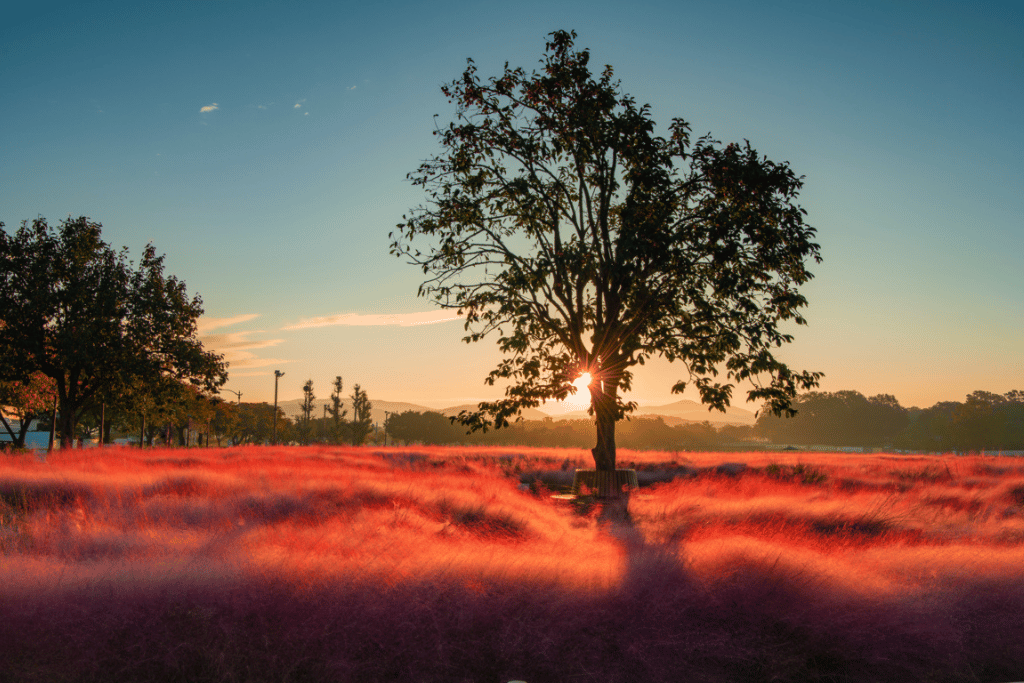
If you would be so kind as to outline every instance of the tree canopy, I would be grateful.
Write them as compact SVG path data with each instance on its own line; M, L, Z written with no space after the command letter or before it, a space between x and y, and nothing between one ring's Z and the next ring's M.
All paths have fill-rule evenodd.
M485 381L507 383L504 399L480 404L480 411L463 413L459 419L471 428L503 427L523 409L566 397L581 374L590 373L591 412L596 417L597 441L593 454L599 470L615 469L615 422L636 407L621 396L631 388L631 368L657 355L681 363L687 376L671 386L678 394L691 382L709 408L726 409L737 382L751 385L746 398L763 402L764 410L777 414L790 411L795 392L816 386L821 373L792 370L774 356L775 349L792 340L782 323L805 324L798 310L808 303L797 289L812 277L806 262L820 260L814 229L804 223L805 212L794 202L803 182L787 165L760 156L747 142L723 145L708 135L691 142L689 123L673 118L666 137L656 134L649 107L624 94L609 65L596 77L589 69L590 51L574 49L575 32L552 32L538 73L506 65L502 75L482 81L471 59L462 77L441 88L457 108L453 122L434 131L442 149L408 177L426 192L426 203L410 211L392 234L391 252L421 267L426 277L418 293L465 316L468 343L496 333L504 358Z
M854 389L834 392L808 392L797 396L793 404L798 413L791 419L781 419L770 414L760 414L757 424L759 433L777 443L838 446L866 446L875 447L892 446L909 424L908 412L893 395L881 394L869 398Z
M0 424L11 439L11 443L17 448L23 448L28 431L35 420L47 419L51 416L55 401L55 386L53 380L39 372L34 372L28 381L0 381ZM3 413L2 407L10 407L18 423L16 432Z
M82 409L94 398L115 398L133 387L154 390L167 383L185 382L210 392L227 380L226 364L221 356L206 351L196 336L196 322L203 312L201 297L189 297L185 283L164 273L163 256L158 256L152 244L147 245L136 268L128 260L127 249L116 252L101 239L101 225L85 217L69 218L53 230L43 218L23 222L17 233L10 235L0 227L0 299L4 304L0 326L0 379L24 381L37 370L54 381L59 403L61 443L67 447L73 438L75 423Z

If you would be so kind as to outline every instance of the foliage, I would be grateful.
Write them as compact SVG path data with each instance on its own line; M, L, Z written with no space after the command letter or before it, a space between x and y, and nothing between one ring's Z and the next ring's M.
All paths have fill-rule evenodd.
M131 268L125 248L117 253L101 239L101 225L84 217L65 219L55 231L41 218L25 222L13 236L0 229L0 299L6 304L0 330L0 379L25 381L34 372L41 372L55 381L60 407L61 444L69 447L81 410L94 398L108 398L130 387L150 387L181 380L210 391L226 381L226 366L221 356L205 351L196 337L196 322L203 311L200 296L189 298L184 282L163 273L163 255L158 257L152 244L146 246L137 268Z
M56 401L56 392L53 380L40 372L34 372L27 381L0 381L0 406L11 409L14 417L19 423L16 431L0 408L0 423L11 438L11 442L15 448L24 448L26 435L35 420L50 420Z
M1017 390L1001 395L985 391L971 392L964 402L944 401L927 408L903 408L892 395L880 395L866 398L857 391L846 390L835 392L809 392L798 396L793 404L799 411L791 420L761 414L755 428L757 435L772 443L846 447L893 447L934 452L1024 450L1024 392Z
M767 412L789 412L796 390L814 388L821 373L793 371L772 352L792 339L779 325L805 322L798 310L807 303L797 289L812 277L804 263L820 260L813 229L804 223L804 211L794 203L803 181L787 165L762 158L748 143L724 145L706 136L691 144L689 123L673 118L667 138L656 135L648 107L621 93L610 66L595 77L589 69L590 52L574 50L575 32L552 32L540 73L506 66L502 76L481 80L471 59L462 77L441 89L456 106L455 121L435 132L443 149L408 177L426 192L427 204L412 210L392 234L391 252L421 267L427 278L418 293L465 316L469 343L495 332L505 357L486 382L508 381L505 399L480 404L480 411L463 413L458 419L475 430L504 426L523 409L568 396L581 373L590 373L591 410L596 417L597 444L592 452L599 469L615 468L615 422L635 408L619 394L631 389L631 368L657 355L681 363L704 403L724 411L736 383L749 383L748 399L762 401ZM688 382L678 381L671 390L681 393ZM724 370L727 382L715 381Z
M469 444L508 445L535 447L562 447L583 448L594 442L595 428L593 421L582 419L523 421L510 425L506 429L466 434L441 413L408 411L392 416L388 431L397 442L431 445ZM619 425L617 440L622 447L638 450L700 450L716 447L735 446L737 431L723 432L706 423L692 423L670 426L660 417L641 417L628 420ZM749 428L743 433L749 437Z
M298 434L300 442L304 444L309 444L312 439L313 433L313 411L315 407L315 396L313 390L313 382L310 378L303 386L303 399L300 407L301 413L300 422L298 426Z
M252 444L263 444L270 443L273 435L274 425L274 406L264 402L258 403L246 403L242 402L235 405L236 420L231 433L231 437L233 445ZM277 407L277 428L279 441L286 443L292 441L293 424L280 407Z
M883 394L867 398L857 391L845 390L834 392L809 392L798 395L792 404L797 411L795 416L785 419L769 414L760 414L757 423L757 432L772 442L810 445L879 447L890 446L906 427L909 421L907 412L893 396Z
M952 413L951 426L953 434L952 445L959 450L977 449L1024 449L1024 391L1015 390L1000 395L984 391L975 391L968 395L963 403Z
M333 390L330 396L331 403L328 406L327 411L331 421L330 426L331 437L330 439L332 443L341 444L344 440L345 432L347 428L347 424L346 420L347 410L343 406L342 392L343 390L343 381L341 376L336 376L332 386Z
M353 420L347 424L351 439L351 444L355 446L362 445L372 430L373 421L371 415L372 404L369 400L365 391L361 389L360 385L356 383L351 398L352 402Z
M937 452L1002 451L1024 450L1024 391L1011 391L1001 396L984 390L972 392L964 402L940 402L929 408L903 408L895 397L883 394L868 398L853 389L834 392L810 392L798 395L793 404L800 412L788 419L762 414L755 425L713 425L705 423L668 424L661 416L635 417L618 425L616 438L620 446L636 450L706 450L761 449L786 444L826 447L894 448ZM502 430L466 434L441 413L409 411L392 416L388 432L399 442L426 444L483 444L582 448L594 441L595 427L593 420L538 420L517 422Z
M152 384L147 383L141 379L136 378L130 381L120 383L116 391L107 392L109 399L110 418L117 429L133 438L138 437L146 444L151 446L158 437L165 442L169 441L168 433L171 425L177 421L177 406L183 399L185 388L181 383L169 379Z
M212 403L213 409L213 416L210 425L211 431L216 441L217 446L221 446L223 440L229 438L231 434L236 433L239 421L239 412L236 404L221 400L217 400Z
M391 416L388 425L388 432L395 440L407 443L419 443L427 445L438 445L459 443L464 441L466 436L465 431L457 427L443 414L431 411L421 413L414 411L406 411Z
M172 409L172 425L177 435L177 442L179 446L200 445L199 439L209 434L210 424L214 418L215 414L214 404L216 399L205 394L197 387L181 382L181 390Z

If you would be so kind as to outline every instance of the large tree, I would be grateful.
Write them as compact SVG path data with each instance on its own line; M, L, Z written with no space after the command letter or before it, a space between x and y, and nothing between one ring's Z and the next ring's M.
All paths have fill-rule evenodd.
M469 342L495 332L505 357L486 382L507 381L506 397L459 416L470 428L502 427L523 409L568 396L577 377L590 373L590 409L596 420L597 441L593 453L598 470L615 470L615 423L636 406L621 397L631 386L631 368L657 355L682 364L689 377L671 386L678 394L692 381L704 403L723 411L730 403L735 382L751 385L746 397L774 413L788 412L796 391L816 386L820 373L792 370L774 356L775 349L792 340L782 324L805 322L798 312L807 302L797 289L811 278L806 262L820 260L813 229L804 223L805 212L794 203L803 181L787 165L763 158L748 143L723 145L706 135L692 144L688 122L673 118L666 138L658 135L648 107L621 93L610 66L592 76L588 50L574 50L575 33L552 32L540 73L506 66L502 75L482 81L471 59L462 77L441 88L456 107L455 119L435 132L443 149L408 177L426 192L426 204L413 209L392 234L391 252L421 267L426 277L418 293L465 316Z
M53 379L59 400L61 446L70 446L79 414L90 400L118 393L124 386L157 387L169 382L185 382L212 392L227 379L226 365L221 356L206 351L196 336L196 323L203 311L200 296L189 297L184 283L173 276L164 276L163 256L158 256L151 244L147 246L137 267L133 268L124 249L117 253L101 239L101 225L85 217L69 218L53 230L42 217L23 224L13 236L0 229L0 301L4 302L0 322L0 375L6 379L23 380L36 370Z

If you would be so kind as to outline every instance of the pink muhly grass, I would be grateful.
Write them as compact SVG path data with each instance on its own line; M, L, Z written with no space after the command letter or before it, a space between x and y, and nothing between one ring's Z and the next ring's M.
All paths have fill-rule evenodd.
M1024 474L1019 462L1004 458L896 458L889 456L802 454L625 454L643 467L687 465L699 474L641 490L631 497L631 522L610 524L519 488L519 473L584 465L583 452L553 449L245 447L228 449L76 452L55 454L46 463L0 459L0 680L39 681L530 681L740 681L1015 680L1024 668L1024 548L1012 540L1022 527ZM749 470L734 476L713 472L721 461L746 461Z

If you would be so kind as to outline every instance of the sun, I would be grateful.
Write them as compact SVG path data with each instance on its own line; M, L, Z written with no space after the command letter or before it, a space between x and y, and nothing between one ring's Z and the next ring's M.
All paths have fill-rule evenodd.
M575 386L577 390L577 395L582 392L586 392L588 387L592 380L590 373L583 373L573 382L573 386Z
M556 414L569 412L586 410L590 405L591 399L588 388L589 384L592 380L590 373L582 373L571 385L575 391L567 394L564 398L556 401L550 408Z

